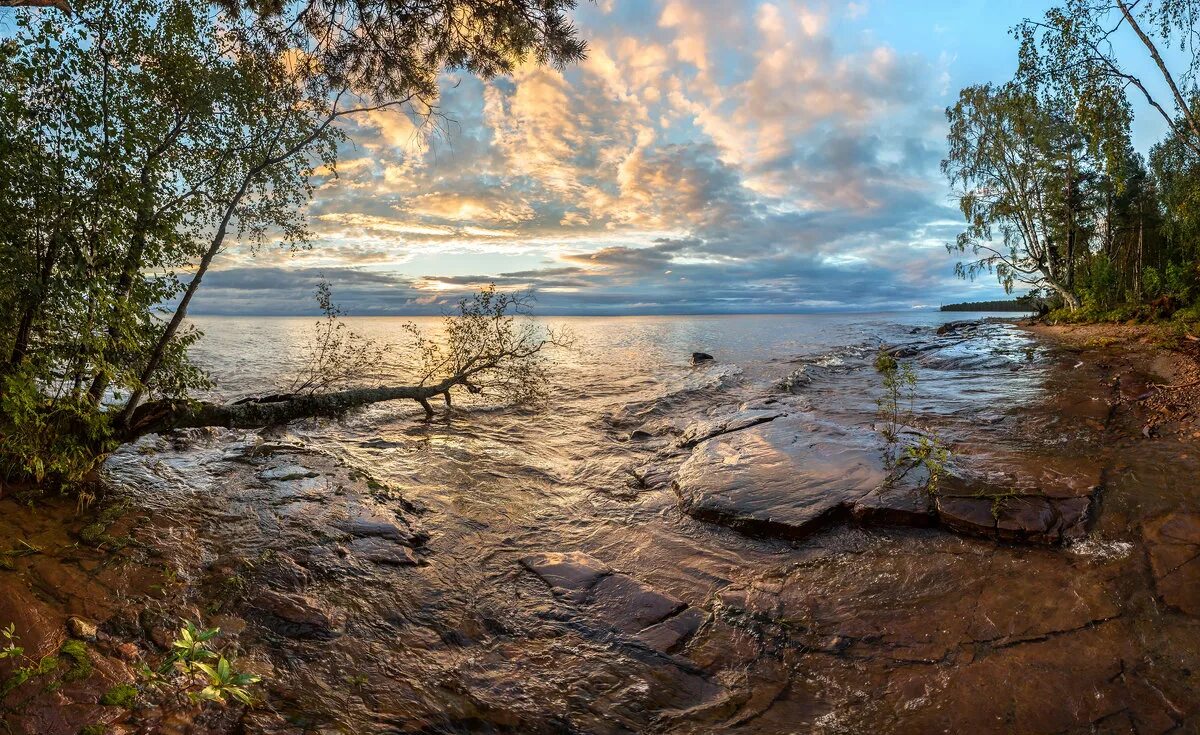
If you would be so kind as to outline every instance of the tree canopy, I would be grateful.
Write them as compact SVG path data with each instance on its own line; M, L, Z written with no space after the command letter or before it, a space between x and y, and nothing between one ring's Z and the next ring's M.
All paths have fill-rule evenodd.
M994 272L1008 291L1017 283L1048 289L1070 310L1106 315L1121 306L1126 312L1160 316L1161 308L1139 310L1139 304L1163 298L1171 309L1189 305L1196 295L1195 226L1196 159L1200 154L1196 74L1200 67L1194 31L1200 5L1192 0L1068 0L1039 19L1026 21L1013 30L1019 42L1017 74L1008 82L967 87L948 111L948 153L942 167L954 189L968 226L948 249L971 257L958 264L958 272L967 279ZM1133 148L1130 131L1135 100L1163 122L1167 135L1145 158ZM1145 54L1138 64L1115 54L1114 40L1123 35ZM1153 70L1153 78L1143 79L1130 70L1144 66ZM1164 60L1163 48L1174 48L1175 69Z
M14 29L0 40L0 243L0 469L10 475L79 476L127 427L135 409L146 399L181 401L207 380L187 359L187 349L199 336L186 322L187 309L216 256L234 242L253 247L308 247L305 207L313 194L317 170L335 172L343 120L366 111L387 111L422 121L435 114L439 74L455 68L486 77L511 71L523 62L565 64L581 58L586 48L564 15L574 0L333 0L305 3L214 3L207 0L78 0L66 11L13 9Z

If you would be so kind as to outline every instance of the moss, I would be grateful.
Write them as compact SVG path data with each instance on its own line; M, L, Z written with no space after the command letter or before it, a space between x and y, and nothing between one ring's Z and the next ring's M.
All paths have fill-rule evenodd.
M79 532L79 538L86 543L91 544L95 544L103 540L106 534L107 526L102 523L96 522L83 527Z
M80 731L80 735L103 735L106 731L105 726L100 724L91 724L83 727Z
M127 709L132 707L135 702L138 695L137 689L133 686L126 684L117 684L110 689L100 698L100 705L122 707Z
M75 681L85 679L91 676L93 668L86 644L80 640L70 639L61 646L59 654L71 661L71 668L63 677L64 681Z

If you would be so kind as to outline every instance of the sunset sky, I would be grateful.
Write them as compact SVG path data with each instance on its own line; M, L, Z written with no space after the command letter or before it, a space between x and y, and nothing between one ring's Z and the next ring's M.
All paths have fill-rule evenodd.
M601 0L581 3L575 20L591 47L587 61L563 71L533 67L485 83L469 75L446 75L440 105L449 121L441 133L428 139L400 115L380 113L357 122L335 178L322 181L311 210L314 248L303 253L228 251L206 281L192 313L290 314L311 312L313 285L322 275L332 282L336 299L351 315L436 313L461 295L492 281L502 288L535 289L539 312L553 314L698 313L900 309L1003 296L993 279L961 282L943 245L959 232L961 216L937 167L944 153L944 110L964 85L1011 76L1017 47L1007 28L1046 9L1045 3L863 1L846 3ZM1143 152L1161 131L1143 117L1136 131Z

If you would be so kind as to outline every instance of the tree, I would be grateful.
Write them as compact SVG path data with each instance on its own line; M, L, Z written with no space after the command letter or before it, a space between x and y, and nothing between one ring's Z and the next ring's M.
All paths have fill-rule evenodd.
M1195 78L1200 69L1200 58L1194 52L1195 30L1200 19L1200 4L1194 0L1068 0L1062 6L1051 9L1041 21L1028 20L1016 29L1022 43L1022 73L1073 88L1077 97L1085 101L1092 100L1097 119L1116 118L1115 110L1104 110L1103 100L1112 100L1131 88L1158 114L1181 144L1200 155L1200 115L1193 109L1192 102L1196 94ZM1168 91L1164 96L1152 91L1153 84L1131 72L1129 65L1116 56L1112 40L1123 35L1137 40L1157 73L1155 81ZM1175 47L1185 52L1182 68L1171 69L1159 49Z
M467 2L366 0L239 6L202 0L85 0L73 4L72 13L16 10L16 30L0 44L0 150L7 163L0 175L0 317L0 462L17 474L78 476L122 435L142 401L181 401L206 379L187 362L187 347L199 337L185 322L188 308L216 256L233 240L257 246L308 246L305 212L317 168L335 169L342 120L367 111L387 110L424 120L436 114L437 76L450 67L487 75L508 72L527 59L562 64L579 58L585 49L562 14L572 0L472 0Z
M528 319L531 303L529 295L497 292L492 286L459 303L457 310L444 318L442 339L431 338L412 323L405 326L411 339L409 372L413 379L408 385L361 385L330 390L350 379L362 380L370 374L346 375L346 364L359 364L364 355L377 358L386 348L343 333L335 310L330 305L327 286L318 290L318 297L327 307L327 318L317 325L317 339L310 349L311 363L298 374L294 389L285 393L245 399L232 404L164 400L140 406L123 430L122 439L179 428L210 426L250 428L284 423L302 417L335 416L372 403L402 399L415 401L423 408L427 421L435 415L430 400L441 397L449 408L454 390L464 390L471 394L485 393L525 405L542 399L548 383L545 349L571 345L570 335L543 327Z
M949 152L941 167L956 191L968 226L947 249L976 256L974 260L958 263L957 271L961 277L974 278L985 272L994 272L1009 293L1017 282L1053 289L1073 310L1082 304L1075 290L1075 264L1087 238L1089 183L1096 167L1071 108L1060 99L1041 100L1035 92L1014 81L997 87L990 84L969 87L961 91L958 102L947 110Z

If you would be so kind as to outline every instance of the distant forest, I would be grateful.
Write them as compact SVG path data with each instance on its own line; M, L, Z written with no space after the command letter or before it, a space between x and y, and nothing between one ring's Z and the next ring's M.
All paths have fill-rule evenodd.
M963 312L986 311L1009 312L1038 312L1044 301L1032 295L1027 295L1013 299L958 303L942 305L939 311L948 312Z

